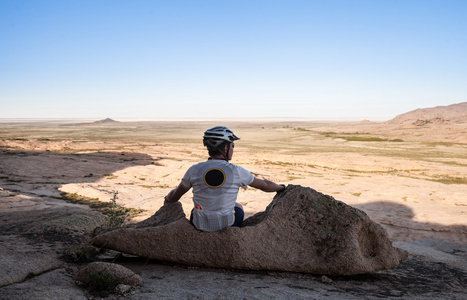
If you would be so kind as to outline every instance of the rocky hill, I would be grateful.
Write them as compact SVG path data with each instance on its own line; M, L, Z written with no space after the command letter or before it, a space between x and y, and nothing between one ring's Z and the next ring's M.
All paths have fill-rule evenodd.
M119 121L116 121L110 118L105 118L107 119L104 119L92 122L82 123L68 124L62 125L65 126L88 126L103 125L119 123Z
M119 122L112 119L108 118L107 118L105 119L104 119L93 122L93 124L101 124L112 123L116 123Z
M464 103L460 103L447 106L440 106L429 108L417 109L397 116L393 119L386 123L393 124L411 124L421 126L428 124L446 124L463 123L467 123L467 102L462 102Z

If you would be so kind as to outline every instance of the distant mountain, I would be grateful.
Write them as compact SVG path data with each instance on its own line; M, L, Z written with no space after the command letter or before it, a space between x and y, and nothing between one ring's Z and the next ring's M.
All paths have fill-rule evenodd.
M86 123L69 124L63 125L66 126L84 126L101 125L116 123L120 123L119 122L109 118L107 118L105 119L99 120L94 122Z
M93 124L98 124L113 123L117 123L119 122L112 119L108 118L105 119L99 120L92 123Z
M417 109L397 116L391 120L386 122L392 124L412 124L418 126L422 126L428 124L442 124L463 123L467 123L467 102L445 106L440 106L429 108Z

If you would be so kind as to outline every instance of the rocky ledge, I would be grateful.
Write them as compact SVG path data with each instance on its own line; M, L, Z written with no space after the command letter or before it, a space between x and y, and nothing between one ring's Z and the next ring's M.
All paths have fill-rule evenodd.
M374 222L362 211L309 188L298 186L289 186L285 191L276 195L265 211L246 219L242 228L231 227L215 233L202 232L194 228L185 217L180 203L166 204L150 218L129 228L121 228L97 235L92 241L94 245L115 250L134 255L164 261L180 263L194 266L250 270L288 271L327 275L350 275L370 273L380 270L395 269L401 261L407 259L409 253L393 246L385 230L378 224Z

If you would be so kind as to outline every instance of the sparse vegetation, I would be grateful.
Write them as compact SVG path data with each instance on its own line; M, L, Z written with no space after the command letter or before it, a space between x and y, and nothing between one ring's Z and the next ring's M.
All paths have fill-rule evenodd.
M324 135L325 137L332 138L343 139L347 141L369 142L404 142L403 140L398 138L396 139L383 138L379 137L370 136L369 137L367 133L361 133L357 132L351 133L338 133L330 131L325 131L321 132L317 132L321 135Z
M66 249L65 250L61 256L64 259L71 262L78 263L86 262L90 261L98 254L99 250L99 249L91 245L89 241L85 241L79 244L73 245Z
M75 193L70 194L68 193L62 193L61 198L62 199L68 202L78 204L83 204L87 205L91 208L100 212L106 215L106 223L108 227L113 227L122 225L126 219L130 219L136 216L145 210L140 209L128 208L120 206L116 203L118 192L114 192L113 196L110 200L110 202L100 201L99 198L92 198L79 195Z
M125 210L120 209L116 202L118 198L118 192L114 191L112 197L110 201L110 207L106 208L105 215L106 213L106 219L105 226L110 228L122 226L124 222L126 217L126 215Z
M79 195L75 193L62 193L61 195L61 199L66 201L70 203L79 204L86 204L90 206L92 208L98 208L102 205L104 205L105 204L101 202L100 203L99 198L92 198Z
M170 188L170 186L166 185L138 185L141 187L150 189L153 188Z
M360 136L339 136L335 135L337 136L331 136L334 138L338 138L343 139L347 141L369 142L388 142L386 141L393 142L403 142L403 140L399 139L389 139L376 137Z
M88 283L87 286L91 292L100 292L105 291L110 292L114 291L117 285L117 283L112 277L110 274L108 274L97 272L90 272L87 279Z
M294 130L298 131L302 131L306 132L311 131L311 130L299 127L298 128L294 128Z
M376 137L368 137L352 136L348 137L342 136L336 136L336 138L340 138L344 139L348 141L352 141L371 142L381 142L385 141L394 142L403 142L403 140L399 139L388 139Z
M263 165L267 165L284 166L290 166L294 165L293 163L281 161L261 160L263 161L259 161L256 163Z
M437 176L438 178L432 179L430 180L446 184L467 184L467 178L465 177L456 177L445 175L441 175L443 176Z

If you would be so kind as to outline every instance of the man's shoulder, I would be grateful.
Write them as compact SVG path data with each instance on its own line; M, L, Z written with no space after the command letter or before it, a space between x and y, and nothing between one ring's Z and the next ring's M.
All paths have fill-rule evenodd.
M240 172L250 173L247 169L241 166L233 164L230 164L231 166Z
M212 160L209 160L205 161L199 162L191 166L189 169L193 170L202 168L209 167L216 165Z
M211 159L209 160L197 163L191 166L191 168L198 168L206 166L211 167L219 167L223 166L225 167L229 167L233 169L242 169L246 170L246 169L240 166L224 160L217 160Z

